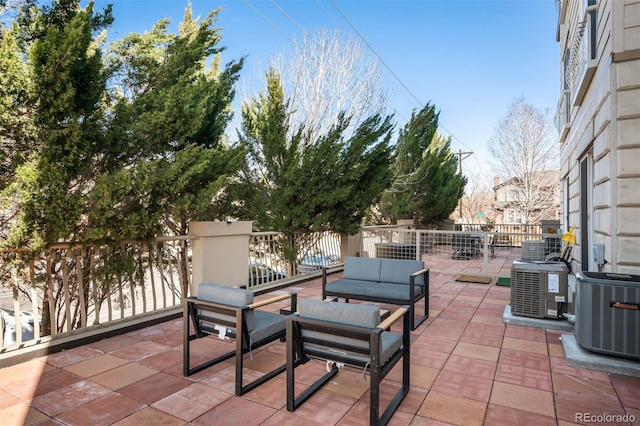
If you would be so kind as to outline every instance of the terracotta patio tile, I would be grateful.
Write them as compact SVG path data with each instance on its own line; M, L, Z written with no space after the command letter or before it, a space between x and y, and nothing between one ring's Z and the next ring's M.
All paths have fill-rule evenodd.
M88 344L87 347L91 348L96 349L104 353L108 353L122 348L128 346L141 342L141 340L131 336L129 334L125 334L112 337Z
M155 369L159 371L164 371L174 367L178 365L182 369L183 359L183 355L182 351L172 349L166 351L154 354L144 358L138 361L139 364L147 366Z
M467 425L471 426L476 425L482 425L485 415L487 404L482 402L461 397L442 393L435 391L430 391L417 414L423 417L441 421L450 424Z
M203 384L198 383L194 383L152 404L152 407L188 422L192 421L213 408L230 398L230 394L213 389Z
M590 378L590 379L608 382L610 381L609 376L606 372L599 371L576 367L571 366L567 365L565 358L550 357L551 373L557 373L570 375L583 378Z
M308 419L323 424L335 424L354 406L357 401L356 399L342 395L338 398L336 398L337 393L327 390L325 386L316 392L299 407L295 412L296 415L304 419ZM302 386L296 386L296 397L306 388Z
M499 335L493 335L467 329L461 337L460 340L462 342L471 343L485 346L489 346L499 348L502 346L503 337Z
M143 402L148 405L150 405L157 401L166 397L178 391L191 384L188 380L165 373L157 373L122 388L117 392L133 399Z
M546 391L552 391L552 387L551 374L547 371L526 368L508 364L500 363L498 366L495 377L496 381L504 382Z
M270 417L264 421L261 425L266 426L297 426L301 425L310 426L326 426L320 423L316 422L309 419L303 419L294 413L289 412L285 410L280 410Z
M458 396L483 402L488 402L491 393L492 383L491 379L482 378L446 370L442 370L432 387L432 391Z
M615 374L610 374L611 382L621 402L625 407L634 408L640 410L640 378Z
M481 378L488 379L493 379L496 371L496 363L494 362L481 359L457 355L452 355L447 362L444 367L445 370L451 371Z
M470 323L473 324L484 324L498 326L501 330L499 334L502 335L504 332L505 327L503 323L501 318L483 316L475 314Z
M64 369L70 372L85 378L93 376L125 364L129 362L125 359L108 354L105 354L97 357L66 366Z
M162 412L149 407L147 407L113 424L112 426L139 426L143 425L164 426L177 426L186 425L185 421L181 420Z
M77 408L59 415L56 418L68 425L89 425L110 424L120 420L144 408L144 404L116 393L110 393L110 394L89 402Z
M500 353L500 356L498 362L500 363L546 371L550 371L550 363L548 357L540 354L518 350L503 348Z
M490 399L490 404L495 404L548 416L549 417L555 417L555 410L553 394L550 392L543 391L536 389L495 381L493 387Z
M49 392L82 380L82 378L65 370L57 369L52 369L42 372L41 376L33 377L28 377L23 380L13 382L8 389L9 392L18 397L24 401L28 401L35 397Z
M272 408L241 398L232 397L213 409L209 411L193 421L192 424L209 426L212 425L221 425L227 423L229 417L229 413L233 413L233 423L238 425L241 424L260 424L265 420L269 418L275 414L276 410Z
M470 331L502 337L504 334L505 326L501 324L494 324L483 322L477 322L471 321L468 325L465 331ZM478 316L474 316L474 318L478 318ZM487 318L486 316L481 318Z
M148 356L163 352L171 349L171 346L159 344L151 341L141 341L143 342L136 343L111 352L112 355L129 360L136 361Z
M535 353L547 356L547 343L545 342L534 341L510 337L504 336L502 347L506 349L510 349L523 351Z
M448 340L433 336L428 333L424 333L416 338L411 344L411 352L414 353L438 352L446 354L450 354L454 350L458 340Z
M557 415L558 419L573 422L578 422L579 418L577 416L589 413L594 415L611 414L624 414L624 410L610 382L606 382L587 378L582 378L561 374L552 374L555 394Z
M103 354L103 351L86 346L81 346L68 350L59 352L42 358L46 363L56 367L62 367L99 356Z
M0 423L4 426L23 426L39 424L47 419L46 415L31 407L26 403L20 402L5 408L0 408Z
M489 404L484 424L486 426L520 425L553 426L557 425L555 418L535 413L494 404Z
M413 351L413 349L410 353L411 365L419 365L427 367L438 368L442 368L446 362L450 355L448 353L444 353L432 351Z
M0 389L0 410L19 403L23 401L22 400L8 392L4 390Z
M52 366L48 365L40 359L35 359L11 366L2 368L2 374L0 374L0 388L7 389L8 385L16 381L22 381L29 378L39 378L42 373L46 371L50 371L56 369Z
M123 365L91 377L90 380L103 386L113 390L117 390L157 373L157 370L134 363L128 363Z
M530 327L517 325L507 324L505 332L505 337L510 337L518 339L522 339L526 340L547 343L547 336L543 328Z
M497 361L500 353L500 349L498 348L488 346L473 344L472 343L460 342L456 347L453 353L455 355L464 356L481 359L494 362Z
M71 410L110 393L110 390L104 387L87 380L83 380L67 386L66 386L35 398L32 402L32 406L49 415L54 416Z
M280 409L286 408L286 377L284 374L273 378L252 390L244 395L245 398L266 406L279 410Z

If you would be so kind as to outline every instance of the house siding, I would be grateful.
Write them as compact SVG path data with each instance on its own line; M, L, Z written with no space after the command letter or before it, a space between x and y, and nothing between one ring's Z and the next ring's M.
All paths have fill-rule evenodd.
M561 150L561 179L567 182L561 186L563 216L570 223L563 223L563 229L576 225L577 244L573 253L577 270L596 270L591 247L594 243L605 243L605 256L608 263L603 270L622 273L640 274L640 0L597 0L597 50L596 69L580 103L571 107L570 126ZM563 0L567 9L566 15L559 27L559 40L561 44L560 68L562 73L565 52L569 49L579 22L584 19L584 0ZM589 162L589 194L581 194L580 164L586 157ZM581 210L581 197L590 197L588 211ZM581 264L583 250L587 250L589 261L585 266ZM581 241L581 234L585 228L592 241Z

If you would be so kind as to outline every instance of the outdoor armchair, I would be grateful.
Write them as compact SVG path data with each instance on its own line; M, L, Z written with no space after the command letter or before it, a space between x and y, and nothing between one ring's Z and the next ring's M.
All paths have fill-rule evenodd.
M183 374L188 376L235 356L235 395L240 396L286 370L286 363L248 384L243 384L243 356L253 350L274 341L285 339L285 315L258 310L260 307L290 298L291 310L296 311L297 294L286 294L255 303L253 291L209 283L201 283L198 287L198 297L185 297L183 305L184 314L183 359ZM230 338L235 340L235 350L231 351L193 367L190 366L190 344L192 340L208 335L215 335L223 339ZM190 334L190 320L196 332Z
M384 321L380 323L380 308L372 305L358 304L350 304L309 299L301 299L298 305L298 312L287 317L287 408L290 412L295 410L338 373L340 366L346 365L361 369L364 377L369 369L370 377L370 425L386 424L409 391L410 373L410 310L408 306L403 306L393 313ZM299 394L295 391L295 369L311 359L326 360L328 372ZM402 384L392 400L380 416L380 384L389 371L402 359ZM401 333L386 331L399 319L403 320Z

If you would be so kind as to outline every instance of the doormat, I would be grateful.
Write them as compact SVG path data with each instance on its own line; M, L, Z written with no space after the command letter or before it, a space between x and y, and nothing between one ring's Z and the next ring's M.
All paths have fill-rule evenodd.
M510 287L511 285L511 281L510 277L498 277L497 282L496 280L496 285L501 286L505 286Z
M458 275L455 279L455 281L464 282L478 283L485 284L489 284L492 280L492 278L490 277L475 276L469 275Z

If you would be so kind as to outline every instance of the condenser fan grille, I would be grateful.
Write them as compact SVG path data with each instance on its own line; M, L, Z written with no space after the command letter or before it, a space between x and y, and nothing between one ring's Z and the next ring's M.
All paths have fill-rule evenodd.
M543 275L537 272L532 272L512 270L511 283L511 310L513 314L540 318L544 317L543 295L541 291L541 278Z

